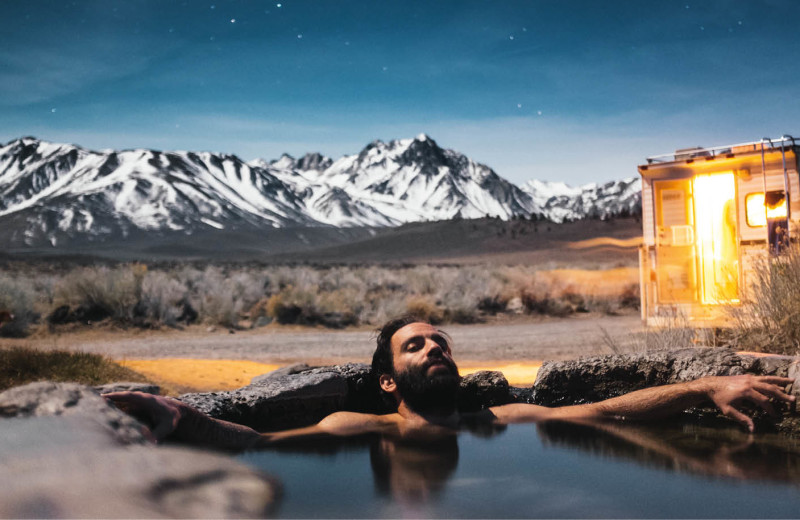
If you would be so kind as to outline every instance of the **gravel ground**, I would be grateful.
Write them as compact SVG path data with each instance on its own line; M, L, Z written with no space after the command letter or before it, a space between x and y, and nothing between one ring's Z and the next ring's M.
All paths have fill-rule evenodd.
M295 329L266 327L232 334L223 329L212 332L199 328L184 331L104 332L73 333L23 341L4 341L0 344L27 344L41 349L62 348L98 353L117 359L177 358L218 359L237 359L283 364L301 361L320 363L352 361L369 362L374 346L374 336L371 330L332 331L321 329ZM582 356L613 353L603 340L604 329L621 351L635 349L636 333L643 330L638 314L626 316L600 316L584 315L561 319L499 324L449 325L441 327L454 339L454 354L458 362L508 361L512 362L573 359Z

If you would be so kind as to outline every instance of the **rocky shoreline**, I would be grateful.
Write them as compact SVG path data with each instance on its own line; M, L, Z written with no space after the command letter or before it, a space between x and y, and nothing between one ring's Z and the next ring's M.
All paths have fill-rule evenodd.
M279 501L281 490L278 481L224 456L183 447L157 446L148 443L141 423L106 403L99 394L128 388L157 394L159 388L122 383L93 388L69 383L38 382L0 392L0 412L4 434L0 442L0 457L4 470L0 476L0 517L258 517L270 513ZM692 380L706 375L776 375L794 378L791 392L797 396L800 390L800 357L746 355L719 348L689 348L544 363L532 388L514 388L500 372L480 372L463 377L458 400L462 411L473 411L495 405L518 402L555 406L593 402L646 387ZM383 413L391 409L380 393L376 378L366 364L351 363L316 368L300 363L254 378L249 385L233 391L184 394L178 398L212 416L240 423L262 431L309 425L337 410ZM756 413L757 431L770 431L800 438L797 410L785 409L780 420ZM689 410L676 420L728 425L733 423L709 407Z

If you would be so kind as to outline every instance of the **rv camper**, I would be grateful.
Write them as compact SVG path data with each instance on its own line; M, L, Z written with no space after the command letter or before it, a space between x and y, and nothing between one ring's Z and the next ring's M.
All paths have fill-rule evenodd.
M641 313L646 325L663 325L666 320L681 316L694 325L714 327L726 324L726 307L747 301L749 288L754 281L753 269L756 262L763 261L771 255L779 255L800 232L800 179L798 175L798 146L792 137L785 136L777 140L764 139L760 141L720 147L681 149L672 154L651 157L638 168L642 178L643 241L640 252Z

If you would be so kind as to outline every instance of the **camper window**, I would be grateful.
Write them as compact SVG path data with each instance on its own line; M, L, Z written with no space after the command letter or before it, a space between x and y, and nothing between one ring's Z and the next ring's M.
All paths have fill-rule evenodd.
M787 215L786 200L785 193L782 189L778 191L767 191L766 204L763 192L752 193L747 195L745 200L746 208L746 218L748 226L753 227L759 227L767 225L767 217L771 220L776 219L785 219Z

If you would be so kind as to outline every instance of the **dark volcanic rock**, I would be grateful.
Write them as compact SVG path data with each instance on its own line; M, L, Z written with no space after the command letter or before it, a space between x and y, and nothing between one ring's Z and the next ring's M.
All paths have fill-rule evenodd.
M268 380L285 375L290 375L300 373L311 369L312 367L305 363L296 363L272 371L252 378L250 382L251 385L260 384Z
M674 350L651 351L642 353L586 358L570 361L546 362L539 371L534 388L534 403L547 406L559 406L598 401L648 387L693 380L708 375L738 375L747 373L756 374L764 373L764 365L759 358L737 355L734 350L718 348L687 348ZM790 358L786 358L786 367L770 366L773 373L783 371L784 376Z
M343 409L347 399L348 385L345 377L335 372L322 372L279 376L229 392L195 393L183 395L178 399L213 417L246 425L261 431L287 428L316 422L333 412Z
M791 392L800 399L800 370L797 357L781 356L758 357L738 354L731 349L715 348L687 348L667 351L653 351L635 354L586 358L572 361L546 362L539 371L533 390L533 403L546 406L560 406L596 402L648 387L690 381L706 376L720 376L750 374L757 375L776 375L796 379ZM777 423L768 417L760 410L750 410L760 431L776 430L792 435L800 435L800 421L793 415L786 415ZM714 407L691 409L683 418L711 425L730 423Z
M458 397L459 409L464 412L473 412L485 408L509 403L513 400L507 380L501 372L495 371L480 371L468 375L462 378Z

